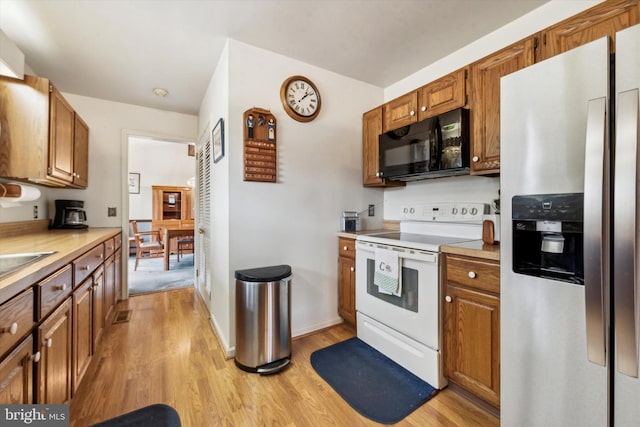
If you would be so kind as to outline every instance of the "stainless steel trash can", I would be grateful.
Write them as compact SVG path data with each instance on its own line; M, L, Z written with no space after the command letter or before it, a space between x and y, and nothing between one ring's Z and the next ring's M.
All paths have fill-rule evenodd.
M290 300L291 267L287 265L274 266L235 271L236 285L236 338L235 363L239 368L248 372L266 374L278 372L290 364L291 350Z

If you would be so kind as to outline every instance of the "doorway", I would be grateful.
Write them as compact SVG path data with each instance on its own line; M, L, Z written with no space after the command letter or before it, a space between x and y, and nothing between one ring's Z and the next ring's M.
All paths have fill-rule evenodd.
M128 231L128 259L123 260L123 278L123 298L136 294L169 290L194 285L195 246L193 242L182 245L178 261L177 241L180 236L171 238L169 244L165 244L169 256L167 261L161 251L144 251L145 254L152 254L157 256L140 258L135 270L136 246L131 225L132 220L136 221L141 236L145 241L162 240L165 232L165 227L173 230L178 227L190 228L193 234L196 213L195 206L192 202L196 178L195 144L191 141L133 132L125 132L123 152L128 153L122 164L125 176L123 192L123 229ZM166 207L174 210L170 221L157 221L157 194L159 188L167 190L178 189L178 192L168 191ZM167 270L165 264L170 265Z

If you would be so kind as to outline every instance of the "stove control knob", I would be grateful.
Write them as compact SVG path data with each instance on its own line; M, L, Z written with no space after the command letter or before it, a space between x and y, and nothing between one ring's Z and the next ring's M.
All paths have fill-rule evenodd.
M456 215L458 212L458 208L455 207L451 209L453 210L451 211L453 215Z
M468 211L467 212L467 208L462 208L461 210L461 214L464 215L466 215Z
M403 208L403 213L406 214L408 213L408 208L404 207L406 208Z
M478 209L474 207L470 210L471 215L476 215L478 213Z
M414 208L410 208L409 211L410 214L414 214L415 212Z

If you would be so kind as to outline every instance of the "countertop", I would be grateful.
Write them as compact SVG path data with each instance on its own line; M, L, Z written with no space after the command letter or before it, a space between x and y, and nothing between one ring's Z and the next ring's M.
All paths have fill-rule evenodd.
M90 228L81 230L49 230L11 236L0 236L0 254L24 253L48 251L57 251L55 253L26 266L0 279L0 304L6 301L54 272L58 269L94 247L103 241L120 233L121 228Z
M441 246L441 252L445 253L461 255L479 258L498 261L500 260L500 244L492 245L484 243L482 240L476 240Z

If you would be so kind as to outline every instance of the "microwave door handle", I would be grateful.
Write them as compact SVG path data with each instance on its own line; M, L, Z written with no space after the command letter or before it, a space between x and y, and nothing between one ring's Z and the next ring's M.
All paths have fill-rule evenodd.
M616 125L616 145L614 187L615 200L614 205L614 251L615 255L613 263L614 271L615 338L618 372L633 377L638 377L638 332L636 322L638 316L637 295L640 291L637 287L638 266L636 261L637 241L636 217L638 211L637 184L638 174L637 163L638 159L639 89L632 89L618 94Z
M604 287L605 281L608 276L607 257L608 233L604 232L606 223L602 213L607 211L607 202L606 189L608 185L605 178L607 173L606 138L607 127L606 120L606 96L588 101L586 137L585 146L584 203L584 278L587 354L588 360L599 365L606 366L606 349Z
M443 144L442 131L440 123L440 119L436 118L436 126L435 128L437 149L436 150L437 154L436 155L436 161L437 169L442 171L443 167L442 162Z

